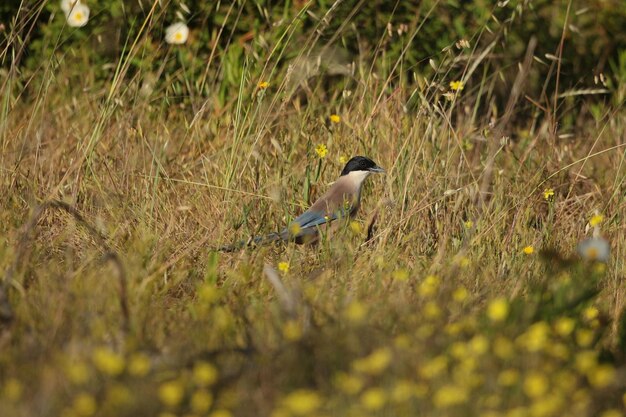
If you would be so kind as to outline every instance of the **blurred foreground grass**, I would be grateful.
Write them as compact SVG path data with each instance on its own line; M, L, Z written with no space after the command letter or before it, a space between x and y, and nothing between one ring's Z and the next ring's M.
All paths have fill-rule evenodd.
M152 47L161 40L137 37L109 68L117 68L111 77L99 78L87 45L56 46L39 67L18 66L9 52L20 53L19 42L7 35L0 78L4 96L0 121L0 267L8 300L0 306L3 320L0 336L0 416L624 416L625 399L626 321L621 317L624 305L624 138L626 138L625 86L618 53L613 57L615 72L599 75L558 72L538 51L556 50L540 38L536 45L530 37L508 57L515 64L503 67L495 45L505 45L504 32L516 29L517 20L502 25L481 21L477 31L407 70L402 52L387 63L387 48L398 53L398 44L386 39L385 26L379 46L353 55L346 72L333 73L312 64L330 44L303 44L277 36L276 47L292 48L291 61L275 62L273 54L245 57L235 77L236 91L219 88L230 76L223 74L212 81L216 92L194 89L198 80L186 65L187 45ZM240 239L281 229L295 215L302 211L338 176L346 157L366 154L387 169L387 176L371 178L363 194L363 207L355 223L337 238L315 247L271 246L229 254L211 250ZM610 241L612 253L608 263L582 259L575 253L579 242L595 233ZM158 58L175 72L160 76L136 63ZM419 18L401 30L419 35ZM389 37L403 45L412 45L393 33ZM496 33L484 43L477 33ZM68 29L53 19L59 34ZM228 53L216 53L227 66ZM554 6L560 17L566 5Z

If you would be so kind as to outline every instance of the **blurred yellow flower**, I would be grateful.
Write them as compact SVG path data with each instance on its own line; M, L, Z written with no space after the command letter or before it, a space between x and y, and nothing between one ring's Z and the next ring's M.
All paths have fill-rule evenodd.
M438 318L441 314L441 310L437 304L437 303L433 301L429 301L424 305L423 310L424 317L428 319L434 319Z
M120 355L105 347L99 347L94 350L92 357L95 367L101 372L110 376L116 376L122 373L125 367L125 359Z
M299 323L295 320L288 320L283 326L282 332L285 339L289 341L294 342L300 340L302 336L302 329Z
M353 323L357 323L362 321L367 313L366 307L360 302L355 300L350 303L346 308L344 313L346 318Z
M528 397L533 398L537 398L543 396L548 390L549 386L549 382L545 375L536 371L532 371L525 377L523 387L524 391Z
M341 122L341 118L340 116L336 114L332 114L331 116L330 114L330 120L331 122L336 124Z
M203 414L207 412L210 408L213 402L213 397L211 393L205 390L201 389L194 392L191 398L191 408L193 412L199 414Z
M202 387L213 385L217 381L218 375L218 371L215 366L208 362L200 361L195 364L192 377L195 384Z
M418 373L425 379L431 379L441 374L447 370L448 363L448 359L443 355L439 355L425 363L422 367L418 369Z
M350 230L355 234L361 234L363 229L362 226L358 221L354 220L349 223Z
M462 302L466 300L468 298L469 294L466 288L462 286L457 288L456 288L452 294L452 297L454 301L458 302Z
M260 89L267 89L269 86L270 85L268 81L260 81L259 83L258 81L257 87Z
M602 412L599 417L624 417L624 415L620 410L616 409L609 409Z
M338 160L340 164L346 164L348 160L349 159L345 156L343 155L339 157Z
M589 221L589 225L592 227L595 227L601 224L604 220L604 216L600 214L594 214Z
M449 85L452 91L461 91L464 89L464 85L463 81L451 81Z
M555 194L554 190L552 188L548 188L543 191L543 198L546 200L552 200Z
M489 345L489 340L485 336L481 335L476 335L470 340L469 344L470 350L473 354L477 355L481 355L487 352Z
M591 321L599 317L599 311L597 307L593 306L588 306L590 307L585 308L582 313L583 316L586 321Z
M10 378L6 380L2 389L2 395L10 401L14 402L18 401L21 397L23 392L23 387L22 383L18 380L14 378Z
M465 229L470 229L472 228L474 224L472 220L468 220L464 222L464 225Z
M166 43L178 45L186 43L189 33L189 29L187 25L183 22L176 22L168 26L165 30L165 39Z
M586 329L580 329L576 331L575 336L577 344L581 347L587 347L591 345L594 339L594 333L592 330Z
M353 368L358 372L374 375L377 375L383 372L390 364L392 357L390 349L386 348L381 348L374 351L366 357L353 361Z
M287 273L288 272L290 267L289 263L285 261L282 261L278 263L278 270L283 273Z
M438 277L433 275L429 275L421 282L418 288L418 292L420 296L426 297L434 295L438 288L440 281Z
M316 146L315 151L317 155L321 158L325 158L328 152L328 151L327 147L323 144L320 144Z
M587 373L597 365L597 352L590 350L586 350L580 352L576 354L574 364L575 362L575 367L579 372L583 373Z
M128 370L129 374L139 377L145 376L150 370L151 366L150 358L146 354L142 353L136 353L130 357L128 365Z
M299 224L295 222L291 224L290 225L288 229L291 236L296 236L301 232L301 228Z
M501 372L498 376L498 384L502 386L508 387L513 386L517 384L520 378L520 372L516 369L508 369Z
M574 329L576 323L574 319L567 317L559 317L554 324L555 330L557 334L564 337L570 335Z
M540 321L532 325L521 335L517 339L521 345L531 352L536 352L542 350L546 345L549 342L550 328L546 322Z
M131 392L125 385L119 384L113 384L108 388L105 401L109 403L114 406L126 405L132 403L134 396Z
M460 386L456 385L449 384L443 386L436 391L433 400L433 402L436 408L448 408L448 407L464 403L470 398L466 389Z
M400 403L405 402L411 399L415 391L415 387L412 381L408 380L399 380L394 386L391 392L391 398L393 402Z
M523 248L523 253L527 255L530 255L534 253L534 247L531 245L529 245Z
M80 393L74 398L72 407L77 415L86 417L94 414L97 410L97 404L95 398L91 395L87 393Z
M175 381L169 381L161 384L158 390L158 394L159 398L163 404L169 407L174 407L178 405L182 400L184 395L184 387L181 381L173 380Z
M598 388L602 388L606 387L614 382L616 373L614 367L608 364L602 364L592 369L588 374L588 380L592 386Z
M312 390L301 389L292 392L286 397L282 401L284 407L290 411L293 415L306 415L314 412L321 406L321 400L318 394Z
M77 384L83 384L88 381L89 377L89 367L83 362L72 362L67 364L65 368L65 373L68 378L72 383Z
M386 401L386 394L382 389L378 388L370 388L364 392L361 396L361 403L364 408L371 411L379 410L385 405Z
M358 393L363 388L364 382L360 377L342 372L337 374L335 379L335 383L338 388L345 393L349 395L354 395Z
M508 317L509 311L509 303L505 298L501 297L493 300L488 304L487 314L490 320L494 322L499 322L504 321Z

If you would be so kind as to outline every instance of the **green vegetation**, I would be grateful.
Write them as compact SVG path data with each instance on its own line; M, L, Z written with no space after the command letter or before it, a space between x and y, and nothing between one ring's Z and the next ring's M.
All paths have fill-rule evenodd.
M626 7L622 1L375 1L205 2L89 1L81 16L53 1L10 1L0 4L0 190L0 416L416 416L622 416L626 408L626 315L624 311L626 138ZM216 247L281 229L324 191L352 155L370 155L388 174L368 179L359 216L337 236L314 247L283 245L220 253ZM190 29L169 26L182 20Z

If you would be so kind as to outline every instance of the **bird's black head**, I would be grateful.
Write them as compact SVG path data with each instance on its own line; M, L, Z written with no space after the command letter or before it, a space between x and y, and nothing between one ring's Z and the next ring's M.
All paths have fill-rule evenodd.
M375 173L385 173L384 169L378 166L375 162L370 159L366 157L360 156L355 156L348 161L341 173L341 177L355 171L367 171Z

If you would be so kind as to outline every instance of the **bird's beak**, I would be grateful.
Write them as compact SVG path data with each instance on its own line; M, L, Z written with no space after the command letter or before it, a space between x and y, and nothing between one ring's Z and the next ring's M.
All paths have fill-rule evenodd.
M369 169L370 172L377 173L386 173L386 171L382 168L378 166L376 166L374 167Z

